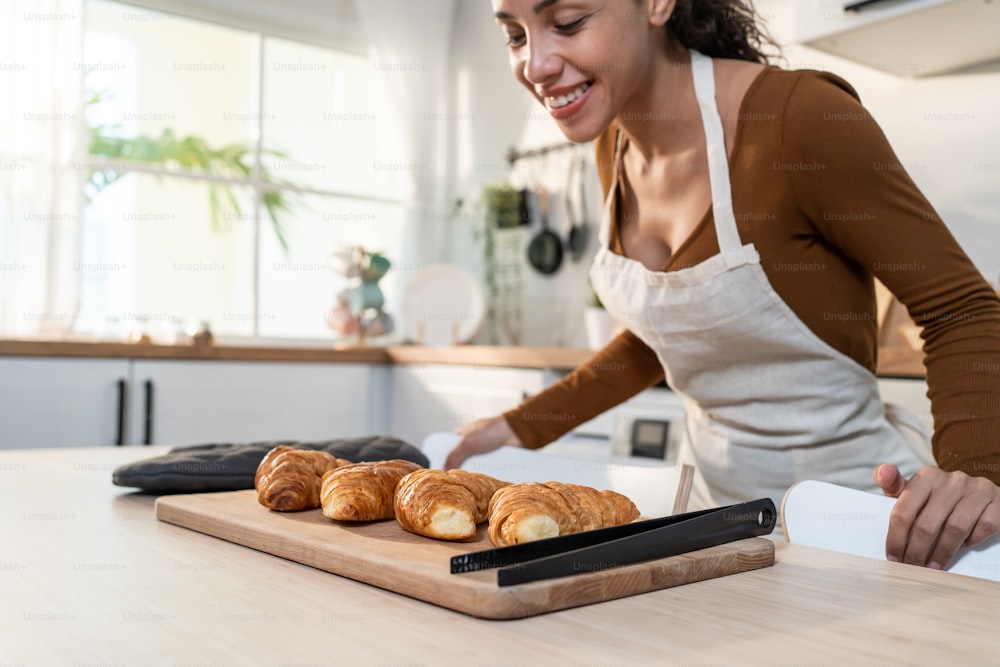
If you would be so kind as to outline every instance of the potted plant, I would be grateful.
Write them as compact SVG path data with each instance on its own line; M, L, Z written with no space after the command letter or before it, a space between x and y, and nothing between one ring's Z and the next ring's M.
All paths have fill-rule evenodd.
M481 233L477 234L482 242L483 279L487 295L487 338L489 343L494 344L500 340L500 330L506 318L498 307L503 289L499 283L497 267L498 255L504 256L511 242L518 240L506 238L506 232L498 237L498 230L512 230L521 226L521 193L510 184L504 181L494 181L483 186L480 196L480 203L483 213L483 221Z
M120 137L115 134L115 126L96 123L88 126L88 154L97 160L91 166L88 178L88 198L115 183L128 172L129 163L139 163L177 169L181 172L195 173L228 178L249 178L253 171L251 159L253 147L245 144L236 144L214 147L201 137L193 135L178 137L171 128L166 128L157 136ZM216 233L223 230L219 215L227 208L238 216L243 212L229 184L208 182L212 228ZM291 211L291 203L282 191L270 190L263 193L262 203L268 214L278 241L284 250L288 250L286 231L283 225L283 214ZM101 93L91 92L84 105L88 107L102 102ZM264 181L277 182L266 169L262 169L260 176ZM265 150L266 154L278 157L287 157L279 151Z
M608 313L596 292L590 287L587 307L584 312L584 322L589 349L598 350L607 345L615 334L616 323L612 316Z

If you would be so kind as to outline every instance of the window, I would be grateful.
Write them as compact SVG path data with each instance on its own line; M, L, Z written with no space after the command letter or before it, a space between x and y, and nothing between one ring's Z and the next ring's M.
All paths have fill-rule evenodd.
M328 266L328 256L344 245L360 245L399 257L405 215L396 193L402 191L399 173L379 166L393 163L399 141L397 128L379 111L388 108L366 57L281 38L137 8L107 0L88 0L85 5L84 57L80 67L86 90L97 95L86 109L87 126L109 139L147 137L154 145L168 133L177 140L195 136L208 148L240 153L245 169L212 174L182 171L162 161L144 159L143 146L135 143L130 154L113 162L119 169L118 179L106 187L87 186L80 268L81 301L76 329L111 334L142 327L154 337L170 337L179 328L207 320L217 335L330 339L324 318L342 284ZM277 197L287 205L276 218L269 217L265 199ZM88 170L107 163L92 155ZM394 284L385 282L388 298Z

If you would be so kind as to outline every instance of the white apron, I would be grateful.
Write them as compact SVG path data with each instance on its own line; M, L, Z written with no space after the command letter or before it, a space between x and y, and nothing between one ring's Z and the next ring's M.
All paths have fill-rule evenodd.
M686 429L677 462L693 464L696 471L690 510L770 497L777 504L796 480L815 479L864 490L877 491L871 476L875 464L894 462L907 477L933 460L926 442L917 446L892 425L900 411L882 405L875 375L816 336L775 292L766 276L755 247L740 240L732 205L727 154L715 97L714 68L710 57L691 51L693 78L706 136L714 223L721 253L693 267L671 272L650 271L642 263L614 254L609 248L609 231L621 157L621 136L616 149L613 183L604 207L599 249L590 273L593 287L611 314L656 352L671 388L684 398Z

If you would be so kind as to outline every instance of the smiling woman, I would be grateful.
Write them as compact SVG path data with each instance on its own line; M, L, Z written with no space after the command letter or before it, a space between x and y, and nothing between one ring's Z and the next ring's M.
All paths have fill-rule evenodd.
M685 400L686 430L677 461L697 468L692 500L698 506L718 506L769 496L777 503L790 486L801 479L817 479L898 497L886 542L888 558L940 569L963 542L978 543L1000 530L1000 375L974 370L1000 363L1000 301L911 179L851 85L838 76L812 70L790 71L766 64L767 39L749 2L666 0L493 0L494 17L505 34L512 73L571 141L596 141L596 158L606 205L590 281L608 311L628 329L565 379L502 415L468 424L445 465L458 467L465 458L507 444L540 447L662 379ZM874 373L877 348L874 279L879 279L922 324L935 428L933 443L906 433L907 416L881 400ZM976 416L962 424L945 416L965 409ZM568 414L573 418L558 422L536 419L535 414Z

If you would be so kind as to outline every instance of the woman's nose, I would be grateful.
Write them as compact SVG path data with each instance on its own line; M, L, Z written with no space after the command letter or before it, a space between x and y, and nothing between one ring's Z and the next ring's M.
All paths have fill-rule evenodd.
M531 84L541 84L555 76L557 76L562 65L558 54L554 51L550 42L543 37L529 41L525 51L526 55L522 65L524 78Z

